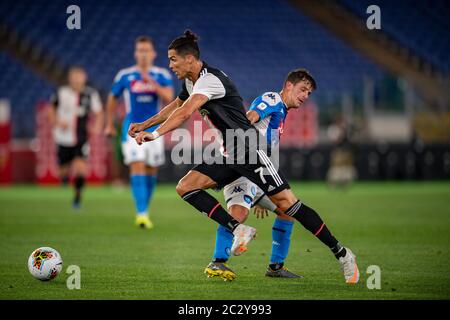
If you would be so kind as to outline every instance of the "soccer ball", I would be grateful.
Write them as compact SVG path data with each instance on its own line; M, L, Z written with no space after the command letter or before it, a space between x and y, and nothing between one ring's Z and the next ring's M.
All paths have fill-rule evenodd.
M28 260L28 267L29 271L33 277L42 281L47 281L52 279L56 277L61 271L63 262L60 254L54 249L50 247L42 247L33 251L30 256Z

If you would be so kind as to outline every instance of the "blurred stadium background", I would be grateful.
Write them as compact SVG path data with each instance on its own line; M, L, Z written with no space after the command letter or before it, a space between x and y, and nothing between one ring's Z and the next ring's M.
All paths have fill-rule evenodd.
M91 85L100 90L104 103L114 76L119 69L132 65L134 39L141 34L150 35L155 41L158 53L157 65L167 67L166 48L171 40L188 28L201 35L202 58L226 71L236 83L247 105L258 95L267 90L279 90L287 72L294 68L305 67L317 78L318 88L305 108L289 115L282 145L281 164L289 179L322 180L340 176L331 174L330 167L346 167L361 180L417 180L450 178L450 81L450 3L444 0L424 1L370 1L366 0L308 1L299 0L199 1L78 1L42 1L18 0L0 2L0 140L0 180L2 184L17 183L57 183L56 157L50 130L43 115L49 97L56 87L64 83L68 67L79 64L87 69ZM120 149L101 136L91 136L90 180L100 182L127 179L120 165ZM191 165L174 166L169 160L159 174L160 181L176 181ZM66 25L66 8L75 3L81 8L81 30L67 30ZM369 30L366 26L367 6L377 4L381 10L381 30ZM168 135L166 147L169 155L171 143ZM192 129L192 118L186 126Z

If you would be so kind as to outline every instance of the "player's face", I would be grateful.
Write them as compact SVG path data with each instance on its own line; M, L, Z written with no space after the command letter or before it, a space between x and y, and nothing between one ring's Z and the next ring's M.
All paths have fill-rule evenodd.
M156 53L153 46L150 42L146 42L145 41L141 42L137 42L135 46L135 51L134 53L136 62L138 66L146 67L150 65L153 65L154 60L156 57Z
M309 96L313 90L312 86L310 82L306 80L302 80L296 84L295 85L289 82L288 82L286 86L286 90L288 91L288 106L291 108L298 108L302 106L305 101L309 98Z
M87 75L84 70L78 69L74 69L69 72L68 78L69 86L78 91L79 91L84 87L87 81Z
M169 67L175 74L179 80L182 80L186 78L191 69L192 62L190 61L193 59L189 59L189 55L184 56L184 57L178 54L176 50L172 49L168 50Z

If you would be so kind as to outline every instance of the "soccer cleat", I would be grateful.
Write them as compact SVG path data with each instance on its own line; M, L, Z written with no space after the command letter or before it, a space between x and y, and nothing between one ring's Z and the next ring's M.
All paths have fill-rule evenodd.
M137 215L136 217L135 224L141 228L144 229L152 229L154 226L152 222L147 215Z
M217 276L221 277L225 281L231 281L235 279L236 277L236 273L228 267L226 263L222 262L210 262L206 268L205 267L204 273L207 274L207 277L210 278Z
M252 227L245 225L241 224L236 227L237 228L233 231L234 237L233 243L231 249L231 253L236 256L240 255L248 250L247 246L250 241L256 238L256 229Z
M347 284L354 284L358 283L360 275L359 270L356 263L356 257L350 249L346 248L346 255L343 257L339 257L339 261L341 265L341 270L344 274L345 278Z
M279 268L281 269L274 270L268 266L265 276L269 277L286 278L303 278L303 276L297 275L290 271L285 267Z

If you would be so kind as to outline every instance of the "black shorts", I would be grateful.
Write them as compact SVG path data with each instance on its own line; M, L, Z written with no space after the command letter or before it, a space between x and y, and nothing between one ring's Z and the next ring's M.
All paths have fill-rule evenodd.
M75 159L76 158L86 158L88 154L88 147L87 143L83 143L85 144L79 144L75 146L72 147L60 146L60 144L57 148L58 164L60 165L64 165L69 163Z
M278 170L275 167L271 161L263 151L258 150L257 164L226 164L225 159L223 164L218 163L208 164L203 163L195 166L192 169L208 176L218 184L217 188L221 189L228 184L241 177L244 176L257 185L269 196L290 188L289 184L283 174Z

